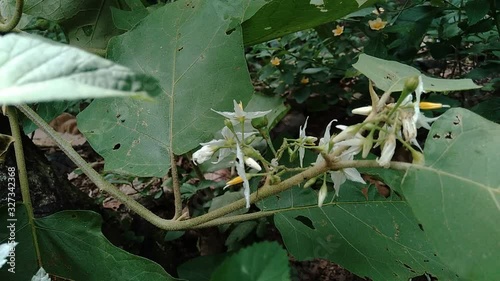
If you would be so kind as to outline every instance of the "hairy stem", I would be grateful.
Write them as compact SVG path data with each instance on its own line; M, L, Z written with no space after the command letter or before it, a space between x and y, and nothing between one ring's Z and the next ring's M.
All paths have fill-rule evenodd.
M24 4L24 0L16 0L16 4L14 14L12 18L6 23L0 23L0 32L5 33L12 31L18 24L21 18Z
M12 136L15 139L14 144L15 154L17 166L19 181L23 203L25 205L27 213L29 225L31 226L32 236L36 255L39 267L41 264L41 257L39 248L38 243L34 221L34 214L29 189L29 185L26 167L24 154L22 142L22 137L19 126L17 112L15 108L8 106L7 109L7 114L11 130Z
M208 213L201 216L186 220L170 220L161 218L125 194L109 183L90 166L71 146L68 142L64 140L39 116L32 109L25 105L18 105L18 109L49 135L68 156L98 187L120 201L130 209L152 224L164 230L182 230L191 229L197 227L205 227L230 223L271 215L271 213L265 212L261 212L244 216L230 217L222 217L237 210L245 207L246 203L245 199L241 199L237 201ZM259 189L258 194L255 192L250 195L250 202L254 203L260 200L277 194L303 182L311 178L322 174L330 170L335 170L352 167L358 168L375 167L380 167L378 163L374 160L370 160L344 161L336 162L337 153L342 153L337 151L327 156L329 160L310 168L276 184L267 184ZM409 163L395 162L391 162L391 169L405 170L413 165Z
M170 154L171 160L171 164L172 186L174 195L174 199L175 213L173 219L174 220L176 220L180 218L182 213L182 201L180 187L179 177L177 167L177 159L176 155L172 152Z

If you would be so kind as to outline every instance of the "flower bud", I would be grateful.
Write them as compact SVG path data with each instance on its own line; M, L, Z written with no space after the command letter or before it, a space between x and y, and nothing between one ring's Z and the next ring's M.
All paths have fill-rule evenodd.
M403 92L411 93L416 90L416 89L419 84L419 77L417 76L412 76L414 77L409 77L405 82L403 90Z
M251 125L256 129L260 129L265 128L268 124L268 120L266 116L262 116L251 120Z
M366 116L370 114L372 110L372 106L363 106L365 107L361 107L353 109L352 112L353 114L362 115Z
M323 181L323 184L320 189L318 195L318 207L320 207L321 208L323 203L327 196L327 191L328 193L326 181Z
M249 167L254 169L258 171L261 171L262 169L260 165L254 159L250 157L244 157L245 164Z
M304 184L304 188L308 188L312 186L316 182L318 177L314 177L312 178L305 182L307 183Z
M232 120L226 119L224 121L225 126L229 128L231 132L234 132L234 127L231 121Z

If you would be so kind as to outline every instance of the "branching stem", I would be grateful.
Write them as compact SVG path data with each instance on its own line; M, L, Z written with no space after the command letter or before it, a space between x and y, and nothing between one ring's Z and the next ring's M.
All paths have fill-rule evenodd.
M54 140L61 149L98 187L120 201L130 209L135 212L149 222L158 227L165 230L182 230L205 227L230 223L271 215L279 210L268 212L261 212L238 216L222 217L237 210L245 207L246 203L245 199L242 199L208 213L201 216L185 220L170 220L161 218L143 206L109 183L90 166L71 146L68 142L64 140L39 116L32 109L25 105L19 105L18 108L22 112L45 132L49 136ZM337 170L352 167L357 168L380 167L378 163L374 160L364 160L342 161L335 162L335 159L341 151L341 149L327 156L329 161L325 161L318 165L309 168L299 173L276 184L266 184L258 190L258 197L256 191L250 195L250 202L254 203L259 200L265 198L275 195L307 180L322 174L330 170ZM398 170L406 170L413 164L398 162L391 162L391 168ZM172 171L173 175L178 171ZM176 166L174 162L172 166Z

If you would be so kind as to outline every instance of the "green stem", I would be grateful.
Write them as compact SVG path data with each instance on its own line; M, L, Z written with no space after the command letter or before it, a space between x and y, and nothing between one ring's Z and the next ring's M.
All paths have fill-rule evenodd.
M172 184L174 196L174 203L175 211L174 215L173 220L177 220L181 216L182 212L182 201L180 187L179 177L177 167L177 159L173 152L170 153L171 161L171 166Z
M15 154L18 172L19 182L21 190L22 199L27 211L28 221L32 231L32 236L36 255L39 266L42 266L41 261L41 257L36 232L36 228L34 222L34 214L29 189L29 185L24 154L22 142L22 136L20 131L16 109L9 106L6 113L8 117L11 130L12 136L15 140L14 144Z
M268 131L263 129L259 129L259 132L266 141L268 146L271 150L275 158L277 157L277 151L276 151L272 142L270 138L269 132Z
M12 31L18 24L21 18L23 9L24 1L22 0L16 0L16 4L14 14L12 18L6 23L0 23L0 32L5 33Z

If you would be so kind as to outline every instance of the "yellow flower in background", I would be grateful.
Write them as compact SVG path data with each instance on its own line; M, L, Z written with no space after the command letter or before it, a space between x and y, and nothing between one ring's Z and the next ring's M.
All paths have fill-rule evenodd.
M376 18L378 19L368 21L369 25L372 30L379 30L384 29L387 23L386 21L382 21L382 19L380 18Z
M304 78L303 76L300 82L301 84L305 84L304 85L309 83L309 78L304 76Z
M281 62L281 61L282 60L277 57L273 57L275 58L271 59L271 64L275 66L279 66Z
M332 32L334 35L335 36L340 36L344 31L344 27L339 25L337 25L335 29L332 30Z

